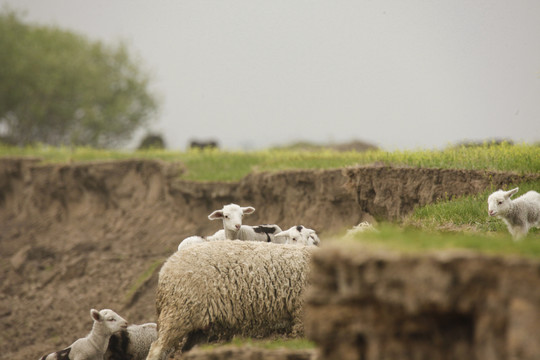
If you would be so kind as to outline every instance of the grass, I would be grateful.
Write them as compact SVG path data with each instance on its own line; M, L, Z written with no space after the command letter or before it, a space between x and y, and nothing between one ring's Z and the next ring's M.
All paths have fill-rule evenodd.
M515 255L538 258L540 257L540 240L537 233L531 233L524 239L520 241L513 241L509 234L504 232L489 233L469 232L449 232L424 229L413 227L403 227L393 224L381 224L378 228L379 232L372 232L360 233L354 237L354 241L373 249L384 249L406 253L413 253L440 250L463 249L477 251L490 254L509 255Z
M505 143L497 145L487 143L482 146L472 147L451 147L441 150L396 151L392 152L377 150L362 152L339 152L331 150L305 151L277 150L267 150L247 152L222 151L214 149L182 152L155 149L139 151L125 151L96 149L81 147L75 148L39 146L25 148L0 146L0 157L13 156L39 157L48 163L59 163L77 161L115 160L139 158L144 159L160 159L166 161L181 161L186 167L186 172L181 176L185 179L197 181L238 181L249 173L261 171L275 171L291 169L325 169L377 163L429 168L450 168L484 170L514 171L520 173L540 173L540 146L525 144L512 145Z
M256 339L241 337L234 337L231 342L226 343L201 345L201 349L206 350L211 350L217 347L226 346L242 347L247 346L270 350L281 349L297 350L312 349L316 347L315 343L304 338L289 338L267 339Z
M490 194L497 189L491 188L479 194L452 199L448 199L432 204L417 208L409 218L405 220L405 224L410 225L414 225L432 230L437 229L467 229L484 232L506 231L506 227L500 219L489 217L487 214L487 199ZM531 190L540 191L540 180L518 184L520 190L515 196L519 196ZM508 189L515 187L509 186ZM535 232L534 228L531 232Z

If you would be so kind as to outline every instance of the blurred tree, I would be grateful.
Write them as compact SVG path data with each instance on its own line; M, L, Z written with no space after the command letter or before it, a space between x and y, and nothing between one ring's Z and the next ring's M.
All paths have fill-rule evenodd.
M125 45L109 46L92 41L83 36L54 27L25 24L18 13L5 8L0 13L0 128L5 135L20 145L38 142L54 145L88 145L98 147L110 147L117 146L128 140L136 129L146 124L155 114L157 107L156 99L147 91L149 78L130 57Z

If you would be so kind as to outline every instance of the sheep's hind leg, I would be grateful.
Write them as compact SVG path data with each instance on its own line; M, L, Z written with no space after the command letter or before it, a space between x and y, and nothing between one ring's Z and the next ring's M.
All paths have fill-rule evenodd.
M196 330L191 332L187 335L186 340L184 344L181 349L182 353L189 351L194 346L201 343L209 341L208 340L208 336L201 330Z
M176 331L178 329L172 329L166 326L160 326L158 333L158 339L153 342L151 346L146 360L166 360L174 351L179 339L182 340L186 332L184 333ZM180 336L174 336L178 334Z

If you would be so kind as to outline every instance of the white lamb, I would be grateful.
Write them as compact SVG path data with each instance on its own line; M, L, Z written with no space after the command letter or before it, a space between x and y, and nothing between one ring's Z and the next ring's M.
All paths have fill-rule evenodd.
M178 245L178 250L190 245L209 241L230 240L245 240L256 241L273 242L275 234L282 231L280 227L276 225L262 225L256 226L242 225L243 216L251 214L256 210L252 206L242 207L236 204L224 205L222 209L213 211L208 217L211 220L222 220L224 229L219 230L214 234L206 237L196 236L192 236L185 239Z
M147 356L152 342L158 338L157 323L146 323L138 325L133 324L128 326L127 328L113 334L110 338L107 350L104 356L103 360L144 360Z
M111 335L122 330L127 329L127 321L110 309L104 309L100 311L93 309L90 312L93 323L92 331L84 338L79 339L70 346L60 351L43 356L40 360L102 360L107 349Z
M311 229L305 227L301 225L297 225L299 226L294 226L285 231L280 232L275 235L275 242L285 244L311 245L319 246L320 240L315 231Z
M244 215L248 215L254 213L256 209L250 206L246 207L241 207L236 204L225 205L221 210L215 210L207 217L211 220L215 220L222 219L223 223L223 230L220 230L212 236L221 239L224 235L227 240L238 240L238 234L241 228Z
M509 231L515 240L520 240L526 235L531 227L540 227L540 194L534 191L530 191L512 201L511 196L518 192L519 187L508 191L499 190L491 194L488 198L488 212L489 216L495 216L503 220L506 224Z

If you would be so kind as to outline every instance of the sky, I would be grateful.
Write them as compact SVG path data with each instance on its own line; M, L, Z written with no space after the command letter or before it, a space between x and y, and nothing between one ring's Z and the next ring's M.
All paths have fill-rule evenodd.
M163 134L168 148L184 151L191 139L215 139L225 149L259 149L302 141L325 144L362 140L388 150L439 148L465 140L475 141L496 138L532 143L540 140L540 0L464 0L440 1L418 0L325 0L181 0L0 0L14 9L27 11L24 19L40 24L54 25L83 34L91 39L113 44L123 40L151 77L151 89L160 99L160 111L150 130ZM141 133L131 146L139 144Z

